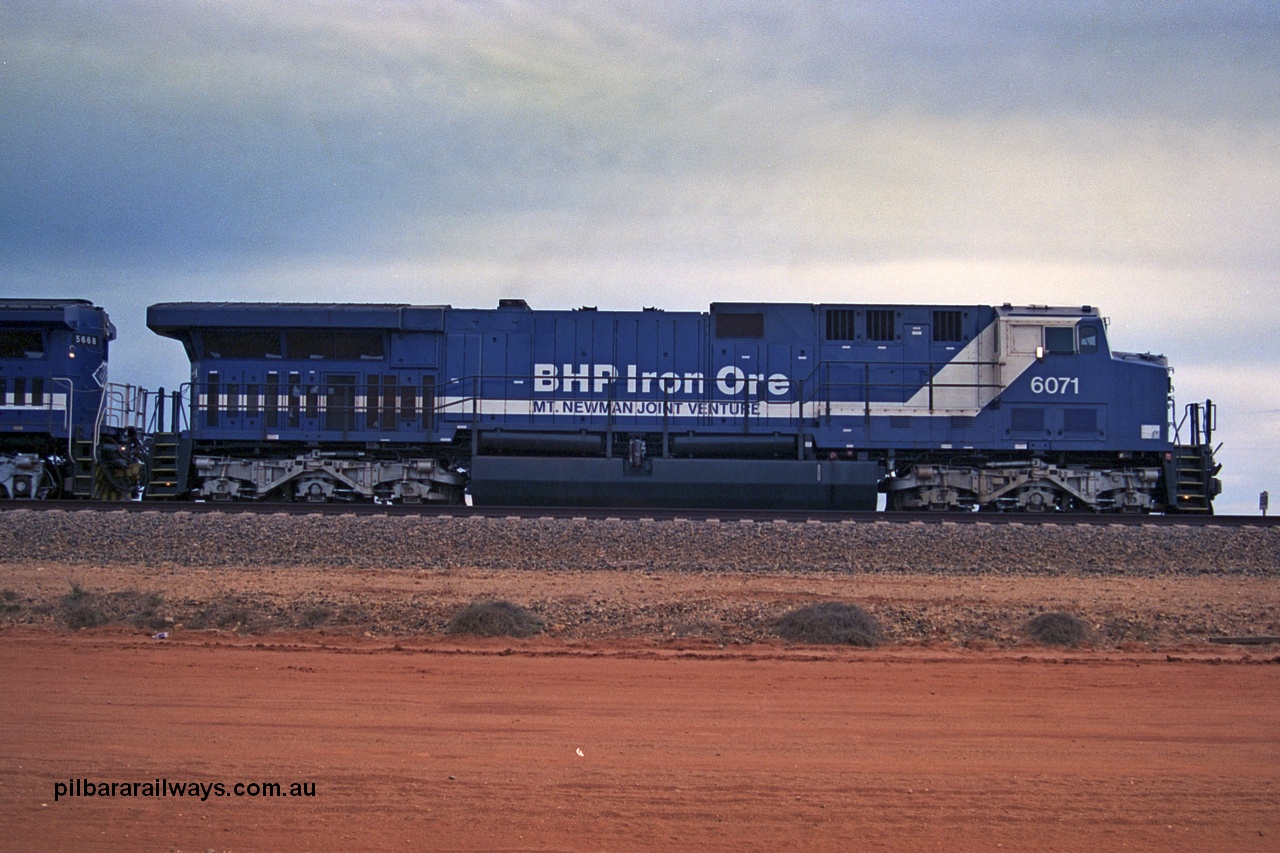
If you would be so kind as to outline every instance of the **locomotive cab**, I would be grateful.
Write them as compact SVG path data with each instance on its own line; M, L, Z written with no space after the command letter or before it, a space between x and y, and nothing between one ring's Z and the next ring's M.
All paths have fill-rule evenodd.
M112 445L117 437L114 425L107 422L105 408L110 399L107 378L108 345L117 335L104 310L85 300L70 299L0 299L0 498L27 499L73 495L88 497L100 491L94 487L104 476L119 479L137 459L102 461L99 451L103 444Z
M983 389L976 418L994 427L995 438L985 446L944 445L929 451L897 453L897 470L884 483L890 509L1130 512L1190 510L1195 500L1170 501L1170 461L1177 454L1169 423L1171 388L1168 363L1164 356L1111 352L1105 326L1096 309L1005 305L996 310L997 319L985 333L995 357L989 365L973 358L971 367L962 368L959 359L943 371L972 370L973 384ZM1214 492L1203 484L1199 505L1208 512Z

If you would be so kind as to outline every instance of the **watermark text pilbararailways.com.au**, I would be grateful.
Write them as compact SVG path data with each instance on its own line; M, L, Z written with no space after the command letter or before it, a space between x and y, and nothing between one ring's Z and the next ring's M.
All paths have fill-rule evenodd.
M235 797L266 798L316 797L316 782L277 782L271 781L227 782L176 781L163 778L141 781L100 781L80 778L54 782L54 802L72 798L177 798L207 800L211 798Z

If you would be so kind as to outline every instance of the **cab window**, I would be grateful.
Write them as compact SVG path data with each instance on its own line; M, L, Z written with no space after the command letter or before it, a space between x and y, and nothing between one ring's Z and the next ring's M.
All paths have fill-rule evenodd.
M35 330L5 330L0 332L0 358L41 358L44 354L44 344L42 332Z
M1044 332L1045 350L1051 354L1073 354L1075 350L1075 330L1071 327L1045 327Z
M1084 355L1089 355L1096 354L1098 350L1098 331L1096 327L1090 326L1081 326L1079 330L1079 352Z

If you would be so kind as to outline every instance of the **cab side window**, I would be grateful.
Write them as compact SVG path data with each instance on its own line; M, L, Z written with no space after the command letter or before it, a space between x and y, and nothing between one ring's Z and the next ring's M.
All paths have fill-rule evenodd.
M1045 350L1051 354L1075 354L1075 329L1071 327L1045 327L1044 333Z

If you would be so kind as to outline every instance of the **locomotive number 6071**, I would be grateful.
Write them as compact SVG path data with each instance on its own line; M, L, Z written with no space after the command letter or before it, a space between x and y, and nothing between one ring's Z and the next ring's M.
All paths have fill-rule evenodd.
M1030 380L1030 389L1033 394L1062 395L1072 394L1079 395L1079 377L1056 377L1052 376L1046 377L1037 376Z

